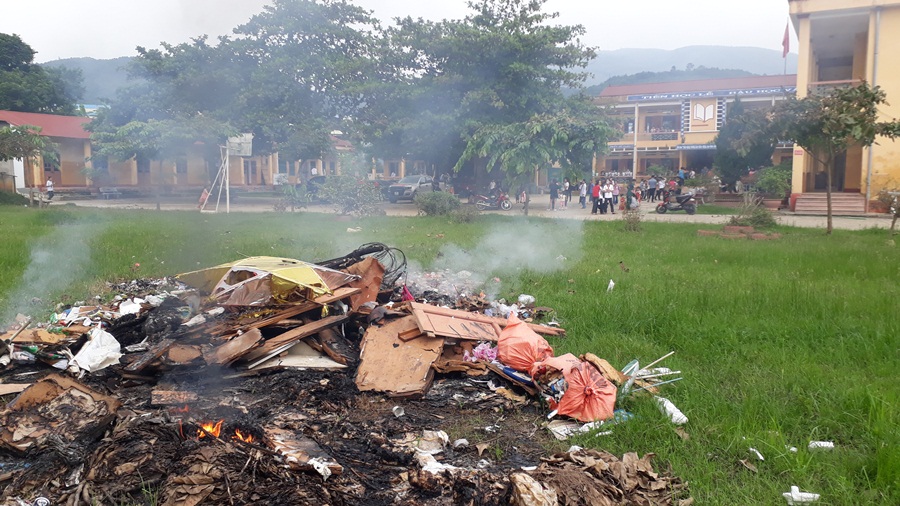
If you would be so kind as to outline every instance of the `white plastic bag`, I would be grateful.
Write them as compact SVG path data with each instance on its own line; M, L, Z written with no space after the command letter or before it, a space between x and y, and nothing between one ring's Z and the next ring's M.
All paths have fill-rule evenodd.
M90 331L88 340L70 362L70 367L75 366L80 369L90 372L101 370L111 365L117 364L122 354L120 344L111 334L99 328L95 328Z

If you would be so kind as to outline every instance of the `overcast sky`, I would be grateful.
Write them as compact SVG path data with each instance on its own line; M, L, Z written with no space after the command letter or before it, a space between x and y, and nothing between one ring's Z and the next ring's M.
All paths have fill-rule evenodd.
M0 33L16 33L36 50L38 62L71 57L110 58L135 55L135 46L157 47L161 41L178 44L201 34L216 36L231 33L232 29L260 11L271 0L0 0ZM548 0L545 10L560 13L559 24L583 24L587 31L584 42L603 50L626 48L654 48L671 49L691 45L753 46L780 50L788 11L788 0L694 0L687 2L672 0L627 0L619 2L606 2L598 0ZM394 17L410 16L436 20L463 18L468 12L465 0L355 0L356 4L373 11L375 16L387 22ZM796 51L796 38L792 35L791 50Z

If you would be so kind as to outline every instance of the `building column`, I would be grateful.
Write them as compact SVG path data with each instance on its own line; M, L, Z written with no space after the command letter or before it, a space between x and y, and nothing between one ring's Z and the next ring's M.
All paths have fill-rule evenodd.
M634 114L633 139L633 158L632 173L635 178L638 173L638 143L639 121L639 105L635 103Z
M406 162L405 158L400 160L399 165L399 177L401 178L405 177L406 163Z

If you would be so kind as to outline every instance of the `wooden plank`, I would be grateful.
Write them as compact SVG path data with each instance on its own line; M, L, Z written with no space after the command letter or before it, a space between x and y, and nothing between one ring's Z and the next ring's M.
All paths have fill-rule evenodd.
M430 387L434 374L432 365L441 354L445 339L423 336L414 340L403 342L398 334L418 327L415 318L411 316L407 317L391 321L380 327L370 326L364 335L355 385L362 391L381 391L395 397L423 395Z
M413 302L409 303L414 312L419 310L429 315L439 315L451 317L469 322L476 322L493 326L495 324L501 328L505 328L507 324L507 319L491 317L485 315L424 304ZM542 335L559 336L565 335L565 330L561 328L538 325L528 323L529 328Z
M166 361L174 364L181 365L188 364L202 357L202 352L200 346L195 345L175 344L170 347L165 356Z
M125 368L125 371L132 372L138 372L142 370L153 361L159 358L168 351L168 350L175 342L171 339L164 339L152 347L140 357Z
M305 338L318 333L322 330L328 328L341 324L349 320L349 315L336 315L327 317L288 331L266 341L263 345L249 353L244 358L248 361L257 361L262 358L269 358L275 354L280 353L279 349Z
M313 369L317 370L342 369L346 368L346 366L335 361L310 347L306 341L300 341L292 344L290 349L285 353L265 360L259 365L253 368L253 372L269 369Z
M360 276L360 278L349 283L348 286L361 289L359 293L354 295L350 298L350 303L351 309L355 311L366 302L372 302L376 301L384 275L384 267L378 260L372 257L368 257L354 264L346 269L348 273Z
M262 335L259 329L251 329L251 330L205 353L204 358L208 364L226 365L245 355L258 346L263 339Z
M413 314L421 331L430 337L442 336L448 338L496 342L499 337L499 333L491 323L484 323L454 316L426 312L422 307L416 306L413 310ZM466 316L471 313L459 312Z
M337 362L343 365L347 365L348 358L340 353L337 349L340 344L338 335L334 328L327 328L329 329L324 329L316 336L321 345L323 350L328 357Z
M172 405L183 405L195 402L198 400L198 396L195 392L187 391L153 390L151 393L151 405L161 406Z
M21 392L31 385L30 383L2 383L0 386L0 396L12 394L16 394Z
M241 325L236 328L246 330L257 329L277 324L301 314L317 309L324 305L330 304L347 298L360 292L358 288L346 287L342 287L335 290L333 294L326 294L316 298L314 301L308 301L288 308L269 317L261 319L247 325ZM230 339L234 337L236 332L226 337Z

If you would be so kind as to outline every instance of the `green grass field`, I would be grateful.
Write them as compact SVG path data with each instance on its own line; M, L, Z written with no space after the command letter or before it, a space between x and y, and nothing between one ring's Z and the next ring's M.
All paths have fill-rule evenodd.
M900 388L897 384L900 349L900 253L884 231L836 232L829 238L819 230L783 229L780 241L737 241L695 236L700 225L644 223L641 232L624 232L621 222L582 222L491 216L465 226L437 218L381 218L347 221L324 215L235 214L231 215L58 209L40 211L9 207L0 209L0 314L5 318L19 310L45 317L48 303L84 299L102 291L102 281L171 274L251 255L277 255L316 261L345 253L364 242L376 240L401 248L411 260L426 267L452 257L468 263L467 270L486 269L501 279L499 296L536 295L538 304L555 308L569 337L551 341L558 353L590 351L620 367L637 357L644 365L673 349L678 353L661 364L682 371L685 379L662 390L689 418L684 441L648 398L628 398L619 405L637 416L606 436L584 436L573 442L621 454L629 451L657 453L657 465L671 465L673 472L687 480L698 505L785 504L780 494L793 485L822 495L822 505L900 504ZM836 450L812 454L805 449L810 440L835 440ZM747 448L754 447L766 457L764 463L753 460ZM743 468L740 459L751 459L759 473ZM612 293L605 291L610 278L617 283ZM362 227L363 233L348 233L347 227Z

